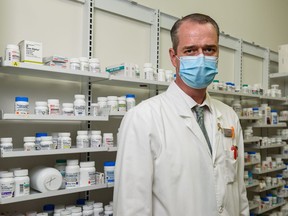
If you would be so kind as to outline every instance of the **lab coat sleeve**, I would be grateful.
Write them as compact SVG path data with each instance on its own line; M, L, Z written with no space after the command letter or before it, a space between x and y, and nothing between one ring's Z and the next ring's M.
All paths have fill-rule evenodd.
M249 214L249 206L246 191L246 187L244 181L244 146L242 130L239 120L237 122L237 142L239 159L238 176L238 182L240 198L239 201L240 201L239 206L240 212L240 216L248 216Z
M126 114L121 123L118 138L118 148L116 160L114 196L113 200L114 210L114 216L152 216L152 193L153 157L150 146L150 131L152 118L149 114L137 107L135 107Z

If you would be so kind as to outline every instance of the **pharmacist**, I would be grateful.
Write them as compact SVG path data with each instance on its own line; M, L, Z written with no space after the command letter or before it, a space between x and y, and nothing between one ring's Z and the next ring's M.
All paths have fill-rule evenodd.
M242 130L236 113L228 106L219 101L212 99L206 91L207 86L211 83L217 73L217 68L219 49L219 29L217 24L211 17L201 14L191 14L177 21L171 29L171 35L173 46L169 51L172 64L176 69L176 81L171 84L166 92L143 102L129 111L125 116L120 126L116 164L114 196L115 216L211 216L220 215L229 216L249 216L249 210L243 174L244 170L244 156Z

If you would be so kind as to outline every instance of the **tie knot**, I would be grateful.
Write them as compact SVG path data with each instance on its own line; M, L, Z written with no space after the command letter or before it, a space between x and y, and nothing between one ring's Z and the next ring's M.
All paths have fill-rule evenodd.
M194 111L195 111L197 116L203 116L204 108L204 106L201 107L197 105L198 106L193 107Z

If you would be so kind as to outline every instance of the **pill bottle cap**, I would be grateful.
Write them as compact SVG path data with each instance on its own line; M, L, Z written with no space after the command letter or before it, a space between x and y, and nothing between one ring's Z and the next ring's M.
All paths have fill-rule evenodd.
M19 50L19 46L14 44L7 44L6 48L9 49L15 49Z
M28 169L21 169L19 170L14 170L14 176L17 177L24 176L28 176Z
M30 136L32 137L24 137L23 140L25 142L35 142L35 137Z
M15 100L16 102L21 101L28 102L28 97L21 96L17 96L16 98L15 96Z
M127 93L126 98L135 98L135 95L133 94L128 94Z
M73 96L75 97L73 98L78 99L85 99L85 95L77 94Z
M74 160L67 160L67 165L78 165L78 160L76 159Z
M104 161L104 166L115 166L115 162L113 161L106 161L105 163Z
M39 132L38 134L37 132L35 136L38 137L43 137L49 135L47 133L43 132Z
M10 137L3 137L5 138L1 138L0 141L3 143L5 143L10 142L8 143L12 142L12 138Z
M89 161L87 162L80 162L80 167L82 168L91 167L95 167L95 161Z

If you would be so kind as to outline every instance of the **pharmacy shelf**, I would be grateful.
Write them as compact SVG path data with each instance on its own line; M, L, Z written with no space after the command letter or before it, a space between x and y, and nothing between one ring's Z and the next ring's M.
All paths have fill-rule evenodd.
M256 149L261 150L259 149L264 149L277 148L286 146L288 144L284 143L286 144L276 144L268 146L258 146L248 145L250 146L246 148Z
M31 114L25 115L7 114L3 114L1 115L0 116L0 120L22 120L45 121L108 121L108 116L73 116L55 115L39 115Z
M257 172L254 170L253 169L252 173L255 174L259 175L273 172L278 171L285 169L286 169L286 166L284 165L280 166L282 167L278 167L276 168L263 171Z
M49 155L70 154L80 153L95 152L105 152L109 151L109 148L107 147L87 148L77 148L73 147L75 148L66 149L62 149L44 150L24 151L23 149L15 149L12 151L1 151L1 156L2 158L21 157L40 156Z
M235 96L249 98L261 98L259 97L261 96L252 94L237 92L233 92L221 90L208 89L209 94L225 95Z
M275 97L265 96L261 96L260 99L262 100L277 101L283 102L287 102L287 100L288 98L284 97Z
M248 185L246 185L246 189L254 187L259 185L259 181L255 179L253 179L253 183Z
M9 75L26 76L42 78L49 79L53 79L71 81L81 82L85 82L89 81L94 82L104 80L108 80L109 78L109 74L105 73L95 73L84 71L67 69L63 69L58 67L54 67L37 64L33 64L16 62L3 61L3 60L4 59L0 58L1 71L0 73Z
M281 115L278 119L278 121L288 121L288 118L286 117L281 117Z
M248 190L254 192L258 193L273 189L277 188L282 187L286 184L283 183L281 184L280 184L273 186L267 187L260 189L259 187L255 188L251 189L253 188L251 188Z
M261 161L255 161L251 162L245 162L244 166L246 167L247 166L255 165L261 163Z
M246 139L244 140L244 144L253 143L258 142L262 139L259 137L251 137L253 138Z
M108 152L117 152L117 147L115 146L113 147L108 147Z
M126 77L127 76L122 76L112 75L111 73L108 80L101 80L97 81L97 84L101 84L102 83L106 85L117 86L127 87L132 88L144 88L151 89L166 90L170 84L171 83L143 79Z
M283 78L288 78L288 73L286 72L284 73L272 73L268 76L272 79Z
M252 116L239 116L239 120L258 120L262 118L259 116L260 117L256 116L258 117Z
M279 158L284 159L288 159L288 155L286 154L271 154L273 155L269 155L273 158Z
M257 203L252 202L254 201L249 201L249 210L252 210L259 207L259 204Z
M63 195L76 193L94 190L100 189L107 188L107 184L97 184L99 185L81 187L70 189L66 189L54 191L50 191L42 193L37 192L35 191L31 191L31 194L26 196L14 197L6 199L0 199L0 204L7 204L20 202L25 201L38 199L57 196Z
M285 200L284 202L271 206L273 207L262 209L257 209L251 212L253 212L253 213L258 215L259 213L259 215L269 211L277 208L286 204Z
M251 126L254 128L280 128L285 127L288 125L285 123L279 123L275 125L269 125L265 124L259 125L261 124L255 124Z
M112 117L123 117L126 113L126 111L116 111L118 112L114 111L110 111L109 116Z

